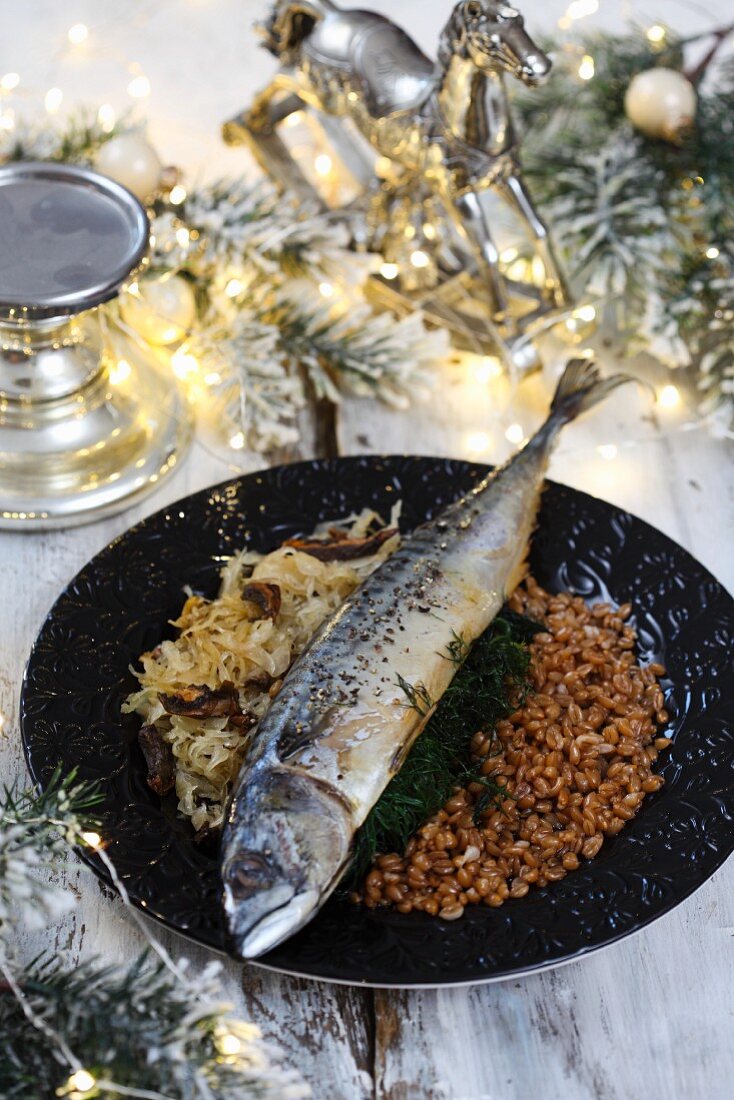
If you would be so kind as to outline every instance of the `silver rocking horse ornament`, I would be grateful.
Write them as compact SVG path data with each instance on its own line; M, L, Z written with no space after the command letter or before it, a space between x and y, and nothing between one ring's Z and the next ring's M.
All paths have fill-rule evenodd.
M519 11L495 0L464 0L456 5L440 38L437 62L428 58L405 32L384 16L370 11L341 9L330 0L277 0L264 28L265 46L279 59L281 69L245 112L225 124L224 137L231 143L246 142L265 171L280 186L328 209L277 132L279 124L299 110L314 112L338 156L361 185L361 195L331 216L343 216L351 227L356 246L380 252L393 279L382 277L383 301L397 310L417 307L462 336L465 346L490 347L518 360L515 349L530 346L532 334L557 322L570 307L569 294L547 230L523 181L504 77L508 72L532 88L548 75L552 62L529 37ZM519 217L542 269L541 279L514 282L503 268L482 193L497 193ZM404 260L407 253L417 268L432 268L435 285L410 280ZM518 297L525 301L524 310L510 307ZM377 175L376 162L390 166ZM477 314L477 299L483 299L484 309Z

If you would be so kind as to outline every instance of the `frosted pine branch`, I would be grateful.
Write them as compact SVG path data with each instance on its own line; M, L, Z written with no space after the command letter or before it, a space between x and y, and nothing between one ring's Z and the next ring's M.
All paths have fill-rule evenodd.
M13 130L0 130L0 162L20 160L38 160L85 164L91 163L103 145L119 135L141 130L142 126L134 124L127 113L120 117L111 128L103 128L96 110L80 109L68 116L61 128L49 127L47 123L30 122L21 114Z
M198 998L192 1002L190 989L175 980L163 964L152 965L145 954L127 968L109 968L92 959L68 971L57 961L38 961L16 975L33 1014L55 1028L61 1041L78 1056L82 1066L97 1080L93 1096L147 1095L172 1100L303 1100L312 1094L297 1072L284 1068L278 1050L263 1041L259 1027L229 1015L231 1006L221 1003L218 993L218 962L205 970L196 980ZM0 1033L3 1037L3 1058L0 1062L0 1095L27 1100L47 1100L67 1083L71 1070L54 1049L39 1041L36 1031L13 998L0 996ZM31 1070L28 1059L28 1050L34 1050Z
M297 1072L284 1069L278 1051L263 1042L257 1026L231 1016L231 1006L220 1002L218 975L222 965L213 962L198 975L189 975L186 959L173 964L167 956L153 966L145 954L126 969L106 967L92 960L66 970L59 958L40 959L23 968L13 962L12 929L22 922L26 926L53 923L67 907L68 893L48 879L72 844L83 844L89 828L101 825L88 815L98 801L95 787L56 773L44 793L4 791L0 799L0 966L11 992L0 993L0 1097L37 1100L63 1094L71 1073L83 1068L97 1081L89 1097L143 1096L171 1100L302 1100L311 1094ZM161 954L161 947L151 938L151 945Z
M73 774L63 780L57 772L44 793L37 796L30 792L18 794L6 787L0 799L0 940L7 941L15 921L20 919L27 928L41 928L50 921L55 921L69 908L74 900L49 884L49 875L54 873L69 844L83 843L81 834L96 824L88 812L97 801L93 788L76 782Z
M548 207L555 230L569 259L572 274L583 281L588 292L600 298L626 299L629 310L653 290L669 261L679 250L669 219L659 200L660 175L641 163L636 141L626 128L610 138L598 151L578 156L574 164L559 167L554 183L554 195Z

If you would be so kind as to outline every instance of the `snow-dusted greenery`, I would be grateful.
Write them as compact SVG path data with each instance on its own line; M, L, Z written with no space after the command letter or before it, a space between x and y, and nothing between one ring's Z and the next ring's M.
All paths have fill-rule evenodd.
M22 903L25 927L33 929L41 928L58 919L73 903L73 897L51 885L48 879L71 844L83 843L81 833L93 829L94 821L88 816L96 801L94 790L87 785L76 783L72 774L64 783L56 776L43 794L35 795L30 792L17 793L6 787L0 798L0 953L12 931L13 914L17 915L17 906Z
M659 65L683 70L685 43L668 30L664 43L651 43L641 30L619 37L596 30L575 43L548 44L554 55L554 72L543 93L519 94L515 106L524 131L524 171L565 254L566 263L578 293L593 297L609 311L622 336L636 349L645 348L672 367L686 368L700 391L702 413L722 432L734 431L734 66L731 61L690 74L696 84L698 108L693 128L676 144L648 138L633 129L624 112L624 95L634 74ZM578 76L579 61L586 53L594 58L595 76L586 82ZM707 44L702 34L698 51Z
M429 366L447 349L444 333L429 333L417 315L399 321L387 314L376 314L366 303L361 289L375 259L349 251L346 228L329 217L278 194L266 184L221 182L192 192L173 219L167 209L153 223L157 249L155 259L165 271L174 268L194 281L200 303L201 332L195 337L196 349L215 378L226 432L243 432L245 445L263 451L294 443L298 437L296 415L310 397L339 403L343 393L376 398L391 405L404 406L430 382ZM191 244L182 252L176 234L184 225L192 236Z
M221 182L192 192L174 216L164 208L152 225L157 244L152 264L162 270L175 270L194 281L200 305L200 331L193 336L194 349L207 366L227 434L242 431L246 446L265 451L298 441L297 414L309 398L339 402L343 393L372 397L401 408L429 385L431 364L447 349L443 332L428 333L417 314L402 320L372 312L361 290L375 258L348 251L348 235L343 225L260 184ZM182 249L180 229L185 226L191 238Z
M0 163L17 160L43 160L76 163L90 163L104 144L123 133L128 133L141 128L125 113L110 127L104 126L96 112L83 110L70 114L63 127L51 127L47 120L36 122L20 116L13 128L0 130Z
M174 963L152 938L158 961L145 954L127 968L107 967L93 959L71 967L59 956L45 956L21 966L14 950L17 929L54 924L75 899L54 881L70 844L94 843L96 821L90 816L97 800L94 787L57 774L43 793L4 791L0 797L0 970L6 981L0 992L0 1095L6 1100L45 1100L59 1094L78 1100L99 1097L146 1097L152 1100L303 1100L311 1093L298 1074L283 1067L278 1052L263 1042L256 1025L230 1017L231 1006L222 1003L218 988L219 963L212 963L203 973L191 974L186 960ZM82 1071L96 1082L91 1089L74 1088L74 1075Z

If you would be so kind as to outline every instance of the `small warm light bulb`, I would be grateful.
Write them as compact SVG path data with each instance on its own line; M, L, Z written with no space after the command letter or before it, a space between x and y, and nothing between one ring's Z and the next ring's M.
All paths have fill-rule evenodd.
M100 847L102 838L99 834L93 831L81 833L82 840L91 848L96 849Z
M315 170L317 174L323 177L328 176L332 169L333 164L332 159L328 154L319 154L316 158L314 164Z
M524 428L518 423L513 423L505 430L505 436L508 441L514 444L520 444L525 437Z
M417 249L411 255L411 264L417 268L424 268L428 266L430 262L429 256L423 250Z
M474 376L477 382L481 384L487 383L493 378L501 375L501 367L499 362L496 358L486 357L474 365Z
M120 359L111 369L109 375L110 384L116 386L121 384L131 375L132 369L129 362L124 359Z
M398 277L399 271L399 266L394 263L383 263L380 269L380 273L385 279L392 280Z
M173 370L177 377L181 379L185 379L198 372L198 363L195 357L182 347L177 350L173 356L171 361Z
M82 1069L72 1074L69 1078L68 1084L71 1089L81 1092L90 1092L95 1086L96 1082L94 1076L86 1070Z
M61 105L63 98L63 92L58 87L54 87L48 90L44 98L44 105L48 114L53 114L57 113Z
M571 21L574 21L595 13L598 9L599 5L599 0L572 0L566 12L565 18Z
M618 449L615 444L608 444L604 445L597 446L597 451L602 458L606 460L612 460L617 457Z
M20 84L20 77L18 73L14 72L10 72L3 75L0 79L0 88L2 91L9 92L14 90Z
M233 298L237 297L244 288L244 284L239 280L234 278L229 280L225 287L225 293L228 297Z
M383 179L389 177L393 167L393 162L388 156L379 156L375 163L375 171L377 176Z
M114 128L116 120L116 112L112 105L108 104L102 104L99 108L97 114L98 121L102 129L106 133L110 133Z
M661 406L665 408L673 408L680 402L680 393L676 386L672 385L665 385L660 391L658 395L658 401Z
M718 247L713 246L706 249L706 257L710 259L716 259L720 254Z
M435 226L430 223L424 223L423 228L423 234L427 240L435 240L437 235Z
M183 203L187 196L186 190L181 184L176 184L171 190L169 194L169 202L174 205L179 205Z
M7 131L12 131L15 126L15 116L13 111L7 108L4 113L0 114L0 130Z
M595 74L595 65L593 57L587 54L583 57L578 69L578 74L581 79L585 81L591 80Z
M472 453L479 454L486 452L489 448L491 441L489 434L483 431L477 431L469 434L466 439L466 450Z
M500 258L503 263L510 263L518 258L518 249L514 247L510 247L500 252Z
M84 42L88 38L89 32L87 26L81 22L72 26L69 30L67 35L69 42L73 45L78 45Z
M289 127L295 127L301 123L304 118L304 114L302 111L298 110L289 115L285 120L285 125Z
M542 286L547 284L547 273L545 265L543 261L539 255L535 255L531 262L530 269L532 281L536 286Z
M666 37L667 32L665 27L659 24L651 25L646 32L646 37L651 44L657 45L663 43Z
M221 1053L225 1055L235 1055L241 1050L241 1042L238 1037L231 1033L225 1033L218 1037L217 1044Z
M239 450L243 449L245 445L245 437L243 431L239 431L232 435L229 440L229 445L232 449Z
M141 74L133 78L127 86L127 93L133 98L143 98L150 95L151 89L150 82L146 76Z
M325 298L331 298L334 294L334 289L333 285L327 282L323 282L319 284L319 291L321 295Z
M175 235L177 242L181 248L185 248L190 244L190 234L188 229L182 226L176 230Z
M596 317L596 308L592 305L583 305L574 311L574 317L585 322L590 323L594 321Z
M222 381L222 376L218 372L214 371L207 374L204 379L205 383L209 386L215 386L219 385Z

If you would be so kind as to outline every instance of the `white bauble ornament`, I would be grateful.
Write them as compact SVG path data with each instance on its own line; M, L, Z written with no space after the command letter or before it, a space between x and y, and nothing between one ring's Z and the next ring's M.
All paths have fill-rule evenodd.
M115 180L127 188L141 201L145 201L158 187L162 169L162 164L155 150L142 136L135 134L125 134L111 139L100 148L95 160L95 166L99 171Z
M673 142L677 141L684 130L691 125L695 116L697 101L696 91L685 75L679 71L662 67L658 67L636 74L630 82L625 97L625 113L635 127L647 136Z
M196 314L195 295L190 283L179 276L174 275L161 278L146 278L137 283L137 293L127 292L120 296L120 310L123 321L133 329L150 344L165 345L182 340L194 322Z

